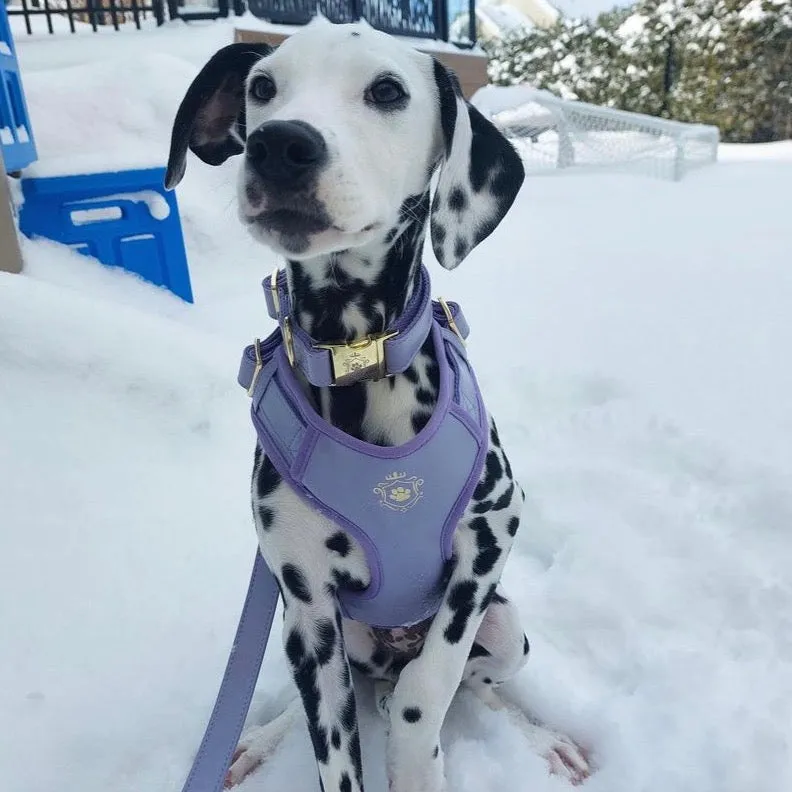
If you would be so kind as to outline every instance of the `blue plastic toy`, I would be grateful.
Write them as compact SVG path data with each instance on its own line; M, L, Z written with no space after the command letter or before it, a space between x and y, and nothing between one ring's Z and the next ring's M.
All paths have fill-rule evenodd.
M15 173L36 160L37 156L33 135L32 126L30 122L6 9L4 1L0 6L0 157L2 155L7 173Z
M95 257L107 265L116 266L137 274L149 282L163 286L186 301L193 302L190 280L176 196L163 188L164 168L45 178L23 178L21 182L24 200L19 212L20 231L28 237L40 236L66 244L78 252Z

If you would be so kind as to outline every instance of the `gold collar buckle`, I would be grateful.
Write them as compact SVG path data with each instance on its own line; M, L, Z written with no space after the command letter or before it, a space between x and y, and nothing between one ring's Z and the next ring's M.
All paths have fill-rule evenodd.
M384 343L398 334L398 330L379 334L369 334L362 338L347 343L331 344L317 344L316 348L329 350L331 354L333 379L332 386L342 386L368 379L376 381L386 376L386 367Z

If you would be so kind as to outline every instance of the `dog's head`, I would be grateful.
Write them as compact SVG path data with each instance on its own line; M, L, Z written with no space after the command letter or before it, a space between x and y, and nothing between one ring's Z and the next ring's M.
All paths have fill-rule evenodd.
M441 168L432 204L432 241L439 263L452 269L497 226L515 199L525 173L515 150L493 125L463 99L456 77L436 60L364 24L336 25L317 20L274 49L264 44L233 44L217 52L192 83L176 115L165 186L173 189L184 175L188 147L203 161L216 166L235 154L244 154L239 172L238 199L240 217L257 239L295 260L358 247L383 238L400 222L400 211L408 198L426 193L434 171Z

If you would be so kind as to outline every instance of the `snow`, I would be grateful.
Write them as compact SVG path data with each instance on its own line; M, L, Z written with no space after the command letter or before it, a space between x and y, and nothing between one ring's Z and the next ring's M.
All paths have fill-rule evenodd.
M628 0L553 0L553 5L566 16L574 18L593 18L603 12L610 11L616 7L622 7L633 4Z
M537 99L549 99L553 100L557 98L551 92L537 89L527 85L501 86L487 85L477 90L471 101L481 112L490 117L503 113L513 111L533 102Z
M636 13L626 19L619 28L617 32L622 39L629 40L643 33L649 20L647 16Z
M521 531L503 580L520 607L532 646L532 660L510 687L511 695L589 746L599 770L584 788L592 792L773 792L792 788L792 537L792 371L788 363L792 334L792 238L787 199L792 169L792 143L724 148L720 163L675 183L617 175L577 175L529 180L503 226L453 274L432 263L435 292L462 301L473 329L470 354L528 500ZM130 792L179 790L208 717L242 602L255 543L247 499L253 440L246 396L234 381L242 346L271 329L259 283L277 260L246 237L233 215L234 164L213 169L192 159L178 194L196 301L191 307L165 292L47 241L22 242L27 265L23 276L0 275L0 763L7 792ZM155 31L16 39L42 170L53 160L117 167L164 160L174 111L191 77L216 47L231 40L230 25L193 25ZM547 792L563 790L507 720L460 695L444 731L449 786L455 792ZM279 752L240 789L315 792L318 783L305 728L293 728ZM265 661L251 717L275 715L293 694L277 638ZM365 694L361 705L367 790L385 792L384 729Z
M751 0L739 13L739 17L746 22L759 22L766 16L761 0Z
M476 15L478 19L487 21L498 31L498 35L502 37L524 33L534 27L532 21L522 11L507 4L498 5L491 3L476 5Z
M136 192L120 193L76 201L69 205L84 205L98 202L127 201L144 203L153 219L166 220L170 214L170 208L164 196L153 190L144 190ZM83 215L103 211L100 209L95 210L82 210ZM79 209L73 215L81 213ZM97 214L91 215L98 218Z
M544 15L556 19L560 16L559 11L555 6L555 5L547 0L532 0L532 6L540 11Z

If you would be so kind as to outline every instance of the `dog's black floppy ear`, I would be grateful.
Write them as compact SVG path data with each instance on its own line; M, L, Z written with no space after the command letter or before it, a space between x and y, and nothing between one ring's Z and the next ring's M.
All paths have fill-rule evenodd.
M441 265L452 270L482 241L496 228L510 208L524 180L524 167L518 154L501 132L474 107L465 101L456 76L435 60L434 75L438 91L439 115L444 151L431 212L431 233L434 252Z
M245 81L252 66L274 49L265 43L236 43L219 50L208 62L191 84L177 112L173 128L165 183L166 189L173 189L182 180L186 167L186 156L188 147L203 161L212 165L219 165L230 157L243 151L246 134L244 100Z

